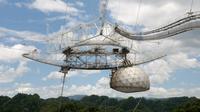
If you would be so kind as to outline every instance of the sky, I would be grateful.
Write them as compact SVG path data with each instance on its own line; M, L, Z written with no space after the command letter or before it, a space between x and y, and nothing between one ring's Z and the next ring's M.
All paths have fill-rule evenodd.
M18 93L24 93L31 94L38 93L42 98L57 97L60 95L61 87L61 80L62 74L58 72L60 68L35 62L22 57L22 54L37 49L44 51L47 47L43 41L51 37L65 28L69 28L78 24L92 21L99 16L99 0L0 0L0 82L0 95L13 96ZM117 92L109 87L110 76L110 71L94 71L72 70L67 76L64 92L64 96L81 95L89 95L93 94L100 95L104 95L112 97L127 97L131 96L136 97L147 97L160 98L186 96L194 96L200 98L200 45L200 29L177 35L171 38L159 41L160 45L160 49L164 48L168 50L168 55L161 59L139 66L150 77L151 85L150 90L145 92L128 94ZM148 30L162 26L186 15L187 12L191 9L195 12L200 10L200 0L195 0L191 8L191 0L109 0L106 14L106 18L113 23L117 23L126 27L131 31L141 31ZM151 43L134 42L139 44L139 49L153 49L156 53L155 47L157 46L152 47Z

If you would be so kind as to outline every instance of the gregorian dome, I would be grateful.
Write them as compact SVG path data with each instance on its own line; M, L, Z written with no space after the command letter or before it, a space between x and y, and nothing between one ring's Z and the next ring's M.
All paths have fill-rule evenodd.
M150 89L150 81L148 75L146 75L146 73L140 68L136 66L132 66L134 67L122 68L120 68L115 71L112 72L112 75L110 85L112 89L113 87L113 89L118 91L127 93L136 92L145 91Z

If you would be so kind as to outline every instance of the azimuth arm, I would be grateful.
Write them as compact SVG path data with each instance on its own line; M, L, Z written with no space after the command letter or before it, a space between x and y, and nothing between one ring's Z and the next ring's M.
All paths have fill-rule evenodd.
M121 28L117 27L115 27L115 31L121 35L130 39L135 40L141 41L148 40L155 40L167 38L178 34L192 30L199 28L200 28L200 14L196 14L196 15L189 16L185 18L181 19L166 26L159 28L155 30L144 32L138 33L136 34L130 33Z

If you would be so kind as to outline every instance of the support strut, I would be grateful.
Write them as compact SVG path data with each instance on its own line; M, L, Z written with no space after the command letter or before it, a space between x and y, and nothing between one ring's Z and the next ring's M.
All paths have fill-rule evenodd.
M59 112L64 112L65 110L63 106L63 98L64 100L63 96L64 88L66 76L68 72L70 69L71 68L65 67L61 67L60 73L61 71L64 75L63 74L62 84L60 97L60 101Z

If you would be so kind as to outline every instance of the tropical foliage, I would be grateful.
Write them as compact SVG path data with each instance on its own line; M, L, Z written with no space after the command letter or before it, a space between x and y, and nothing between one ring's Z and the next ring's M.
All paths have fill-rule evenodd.
M85 96L79 100L74 100L67 97L52 98L46 99L42 99L36 94L32 95L22 94L18 94L12 98L10 98L6 96L0 96L0 112L133 112L136 106L141 99L141 102L136 111L134 112L200 112L200 100L194 97L189 98L187 97L173 98L159 99L155 99L135 98L131 97L126 99L116 98L110 98L106 96L98 96L94 95L90 96Z

